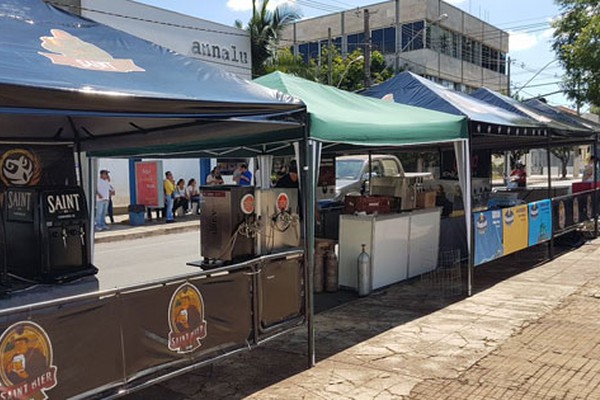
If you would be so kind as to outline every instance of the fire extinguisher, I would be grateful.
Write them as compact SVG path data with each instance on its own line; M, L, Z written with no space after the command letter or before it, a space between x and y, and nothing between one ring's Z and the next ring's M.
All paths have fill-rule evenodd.
M326 273L326 279L325 290L328 292L334 292L338 290L338 263L337 258L333 250L328 250L325 257L326 261L326 267L325 265Z
M314 273L313 277L314 285L314 292L319 293L323 292L324 288L324 253L321 247L317 247L315 254Z
M370 294L372 290L371 273L371 269L370 256L365 250L366 245L362 243L362 251L359 255L357 259L357 265L358 287L358 295L362 297Z

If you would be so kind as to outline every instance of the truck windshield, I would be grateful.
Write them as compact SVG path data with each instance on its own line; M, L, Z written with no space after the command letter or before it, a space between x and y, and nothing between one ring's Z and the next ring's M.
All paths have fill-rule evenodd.
M362 167L365 161L356 159L358 160L336 160L336 179L351 180L355 180L360 179L361 175Z

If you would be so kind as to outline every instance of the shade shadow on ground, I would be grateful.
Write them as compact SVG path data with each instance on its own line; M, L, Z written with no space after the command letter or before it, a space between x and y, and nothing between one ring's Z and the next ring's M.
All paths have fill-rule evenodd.
M466 297L466 270L463 270L460 294L452 294L432 288L428 280L417 278L376 291L371 296L359 299L352 292L340 292L336 294L320 294L315 296L315 309L321 311L315 316L316 358L318 362L393 328L446 307ZM241 399L303 371L307 369L307 327L300 327L294 331L272 340L250 351L240 353L136 393L126 396L126 400L181 399ZM547 260L548 246L544 244L495 261L474 269L474 293L485 290L511 277L535 268ZM566 237L556 241L554 250L556 257L583 243L578 237Z

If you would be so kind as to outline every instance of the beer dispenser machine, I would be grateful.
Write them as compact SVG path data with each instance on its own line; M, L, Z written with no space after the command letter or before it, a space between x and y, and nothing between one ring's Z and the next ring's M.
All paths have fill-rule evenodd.
M91 264L91 254L89 237L90 225L84 193L79 187L52 188L48 187L33 187L31 188L9 188L4 192L3 213L6 234L5 237L6 267L9 273L21 278L38 282L60 283L97 273L97 268Z

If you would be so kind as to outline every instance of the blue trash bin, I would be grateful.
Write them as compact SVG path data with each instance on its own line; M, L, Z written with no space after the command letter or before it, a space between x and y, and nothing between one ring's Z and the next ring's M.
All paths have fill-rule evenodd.
M145 217L146 211L144 205L129 205L128 209L129 213L129 221L131 226L137 226L144 225L145 221Z

